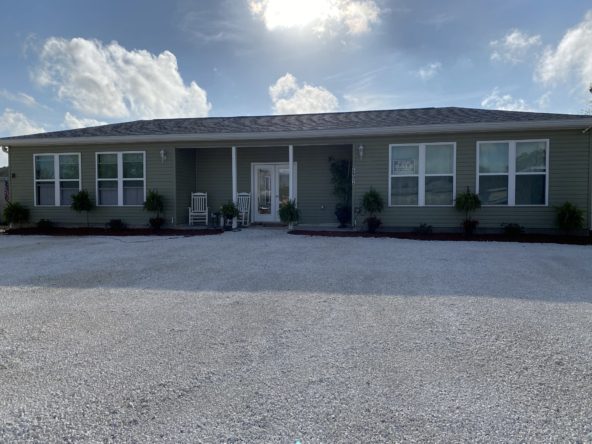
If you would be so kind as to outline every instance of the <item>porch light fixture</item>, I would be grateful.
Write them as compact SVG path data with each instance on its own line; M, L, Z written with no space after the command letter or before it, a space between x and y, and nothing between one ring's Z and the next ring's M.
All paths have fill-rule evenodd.
M364 154L364 149L365 149L364 145L360 144L358 147L358 154L360 159L362 159Z
M161 162L164 163L167 159L167 154L166 150L162 149L160 151Z

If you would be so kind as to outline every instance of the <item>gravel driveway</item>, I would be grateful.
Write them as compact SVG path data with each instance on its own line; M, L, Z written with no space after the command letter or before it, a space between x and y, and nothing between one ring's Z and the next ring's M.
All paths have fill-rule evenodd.
M94 442L416 442L592 442L592 247L528 244L417 241L390 239L313 238L287 235L281 230L253 228L220 236L160 238L68 238L0 236L0 440Z

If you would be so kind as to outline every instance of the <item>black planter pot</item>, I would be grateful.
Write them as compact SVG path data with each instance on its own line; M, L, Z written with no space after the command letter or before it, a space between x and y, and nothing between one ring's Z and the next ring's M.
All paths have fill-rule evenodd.
M165 219L160 217L156 218L151 218L149 219L149 223L152 229L157 230L159 230L165 223Z
M371 233L375 233L378 228L382 225L382 221L377 217L373 216L372 217L368 217L365 221L368 227L368 232Z

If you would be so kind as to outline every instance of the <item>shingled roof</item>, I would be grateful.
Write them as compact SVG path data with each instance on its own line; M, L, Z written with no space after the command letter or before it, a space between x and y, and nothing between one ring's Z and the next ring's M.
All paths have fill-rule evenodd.
M111 137L188 135L229 134L292 133L311 131L329 131L407 127L484 124L555 122L581 120L583 125L592 120L591 116L581 115L523 112L450 107L443 108L425 108L313 114L224 117L160 119L111 124L93 127L4 138L0 138L2 142L37 139L99 138Z

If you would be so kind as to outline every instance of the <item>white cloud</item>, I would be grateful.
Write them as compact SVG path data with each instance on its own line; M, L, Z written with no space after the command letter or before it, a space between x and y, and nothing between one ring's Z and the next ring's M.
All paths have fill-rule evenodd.
M512 111L533 111L533 108L529 106L525 100L519 98L515 98L509 94L501 94L498 88L494 88L490 94L482 100L481 105L482 107L492 109Z
M529 53L532 49L541 45L541 35L529 35L517 29L514 29L507 33L502 39L491 41L490 45L493 51L490 57L491 60L517 64L525 61Z
M306 84L300 86L295 78L292 74L288 73L278 79L274 84L269 87L269 94L273 103L273 110L274 114L291 114L314 113L330 112L337 111L339 106L338 99L329 91L322 87L317 87Z
M287 28L310 27L317 35L331 32L344 27L349 34L360 34L369 32L372 25L378 23L381 11L374 0L249 0L249 6L252 14L263 20L268 30Z
M207 93L193 81L189 85L185 84L179 72L175 55L167 50L156 56L145 50L128 50L115 42L104 45L101 41L81 38L66 39L53 37L46 40L42 46L39 53L40 63L33 75L35 81L40 85L54 88L59 99L67 101L78 111L89 116L116 118L147 118L202 117L208 115L211 105L207 100Z
M15 111L7 107L0 116L0 137L4 137L31 134L45 132L44 128L38 125L23 114ZM4 166L8 164L8 155L0 151L0 167Z
M0 116L0 136L6 137L11 136L24 135L45 132L44 128L40 126L28 118L23 114L15 111L7 107Z
M592 11L589 11L585 16L584 20L577 25L566 32L556 48L548 47L539 61L535 73L535 79L544 84L554 84L560 82L566 82L575 83L578 87L582 87L582 92L586 92L592 79Z
M0 97L10 101L20 103L25 105L29 107L37 107L41 106L36 100L35 98L27 94L22 92L12 93L6 90L0 90Z
M108 123L90 118L80 118L71 114L70 112L66 112L63 125L68 129L74 129L104 125Z
M422 80L428 80L432 78L438 74L441 70L443 65L439 62L433 62L419 69L417 73Z

